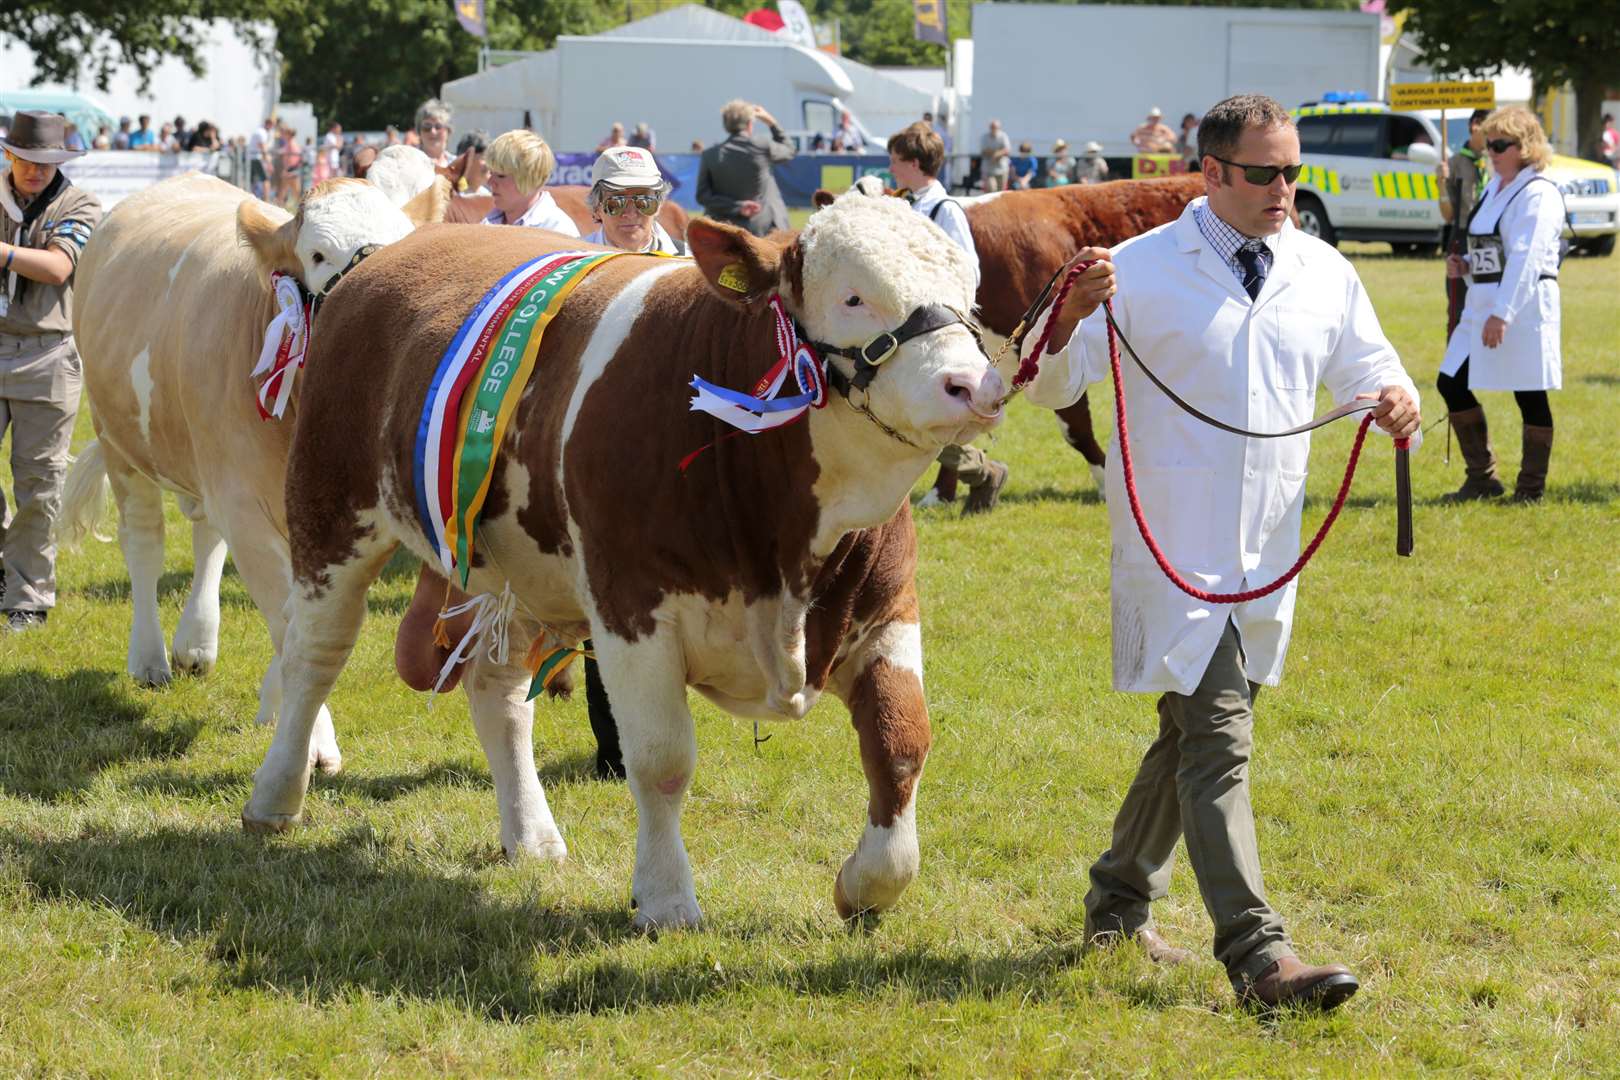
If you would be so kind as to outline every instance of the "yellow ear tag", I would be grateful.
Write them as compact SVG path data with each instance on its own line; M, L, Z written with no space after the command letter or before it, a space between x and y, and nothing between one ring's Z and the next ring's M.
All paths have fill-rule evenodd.
M749 282L744 264L739 261L728 265L721 271L718 277L718 284L733 291L746 294L752 290Z

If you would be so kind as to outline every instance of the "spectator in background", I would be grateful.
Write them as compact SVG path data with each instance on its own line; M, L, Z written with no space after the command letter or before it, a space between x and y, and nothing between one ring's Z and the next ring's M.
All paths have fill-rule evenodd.
M1033 187L1039 172L1040 162L1033 152L1032 144L1028 141L1024 141L1019 144L1019 154L1011 160L1010 173L1012 187L1021 190L1027 190Z
M701 139L695 139L691 141L690 152L693 153L702 153L705 147Z
M611 126L608 135L597 145L596 150L598 154L607 149L628 145L623 123L615 121Z
M650 152L656 152L656 141L655 134L646 122L638 122L633 133L628 137L628 145L648 150Z
M222 144L217 128L211 121L203 120L198 124L185 145L186 150L192 152L212 152L222 149Z
M172 130L173 135L180 148L184 149L189 142L192 130L187 124L183 115L177 115L173 121Z
M1196 114L1186 113L1182 119L1180 132L1177 137L1176 151L1189 166L1195 166L1200 160L1197 149L1197 131L1199 120Z
M986 135L981 140L980 152L981 160L981 175L983 190L988 193L1004 190L1007 186L1010 173L1011 144L998 119L991 119Z
M134 150L154 149L157 137L156 133L150 126L150 115L140 115L139 120L139 127L129 135L127 148Z
M831 148L833 152L842 153L851 153L858 152L860 148L860 138L853 125L851 114L847 111L841 111L837 129L833 133L831 141Z
M790 227L787 209L771 171L773 164L790 160L796 152L774 117L762 106L735 99L722 109L722 121L729 138L703 151L699 169L696 197L710 217L746 228L756 236L764 236L774 230ZM755 119L768 126L769 138L763 142L755 137Z
M276 143L276 201L278 205L287 206L297 194L297 188L303 165L303 152L292 127L283 125Z
M485 154L485 162L489 171L488 184L494 207L482 223L492 225L511 225L546 229L577 238L580 233L572 220L544 188L555 167L555 157L550 147L540 135L524 129L516 129L503 134L490 143Z
M249 137L247 145L251 191L256 198L266 199L270 193L274 147L274 119L267 117L260 128L253 131Z
M1614 116L1610 114L1604 114L1604 126L1601 138L1602 153L1611 166L1620 168L1620 131L1616 128Z
M827 136L821 132L817 132L812 135L810 146L811 153L822 153L827 152L829 145Z
M132 135L130 118L126 116L119 119L118 131L113 135L111 148L117 150L125 150L130 149L130 140Z
M1101 145L1095 141L1088 141L1083 148L1083 157L1077 165L1075 181L1080 184L1092 184L1104 182L1109 176L1108 162L1103 158Z
M106 125L101 125L92 143L92 148L99 151L112 149L112 134L110 126Z
M1067 142L1060 138L1054 142L1051 157L1048 161L1041 186L1048 187L1064 186L1074 182L1077 167L1074 157L1070 154Z
M322 142L322 175L320 179L342 175L343 136L341 124L332 122Z
M318 156L313 137L313 135L305 138L300 148L300 153L298 165L296 198L301 198L304 191L308 190L312 182L312 173Z
M76 124L69 122L65 126L65 145L68 150L80 153L85 152L89 149Z
M484 196L491 194L487 187L489 172L485 158L489 139L487 133L481 129L474 129L458 143L458 164L454 185L458 194Z
M398 129L392 125L388 125L385 130L385 137L384 146L400 145L401 140Z
M1163 114L1161 109L1156 106L1150 109L1144 122L1131 132L1130 140L1140 154L1162 154L1175 153L1177 149L1175 132L1163 123Z
M160 153L175 154L180 151L180 144L175 132L174 126L166 122L161 127L157 138L150 148Z
M437 169L450 166L451 158L448 152L449 141L452 134L452 111L449 105L434 97L423 103L417 110L415 120L415 130L420 139L420 147Z

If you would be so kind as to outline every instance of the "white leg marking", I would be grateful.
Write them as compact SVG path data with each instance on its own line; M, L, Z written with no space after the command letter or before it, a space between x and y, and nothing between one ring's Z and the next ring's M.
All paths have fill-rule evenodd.
M109 471L119 512L119 541L130 577L133 617L126 669L136 681L146 685L159 686L167 684L171 676L157 600L157 585L162 572L164 552L164 526L161 490L145 477L133 472Z
M675 628L664 623L653 635L631 644L594 626L594 646L619 728L629 786L636 801L638 816L636 859L632 891L637 907L633 924L639 929L697 926L702 921L689 862L680 831L680 813L696 764L695 730L686 700L684 666Z
M1104 465L1087 464L1096 487L1099 497L1106 501L1106 470Z
M916 876L920 865L920 856L915 821L916 785L920 783L920 771L913 785L911 799L888 827L880 826L868 822L856 849L844 862L839 872L836 886L851 910L855 912L886 910L894 904Z
M212 671L217 659L220 618L219 599L220 582L227 553L226 543L220 534L206 518L193 519L194 573L190 592L173 640L172 652L174 668L190 674L205 675Z
M568 849L555 823L535 768L532 738L533 703L525 700L531 677L520 662L501 666L492 663L482 650L463 679L475 728L490 768L500 814L502 846L509 858L534 857L555 862L564 861Z

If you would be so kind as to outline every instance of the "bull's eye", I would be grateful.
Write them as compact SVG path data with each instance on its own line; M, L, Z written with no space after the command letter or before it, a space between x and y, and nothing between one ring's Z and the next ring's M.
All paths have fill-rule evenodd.
M863 302L861 298L857 295L852 295L844 301L846 306L852 308L860 306Z
M325 261L325 256L319 252L314 252L311 257L313 263L319 265Z

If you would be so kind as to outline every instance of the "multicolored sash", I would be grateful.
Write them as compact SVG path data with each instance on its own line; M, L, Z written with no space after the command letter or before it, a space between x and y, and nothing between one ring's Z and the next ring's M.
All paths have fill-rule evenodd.
M573 251L549 253L512 270L486 293L450 343L434 375L419 423L414 456L414 483L421 528L437 552L445 572L467 588L474 536L490 484L495 458L535 364L544 331L575 287L593 270L624 252Z

